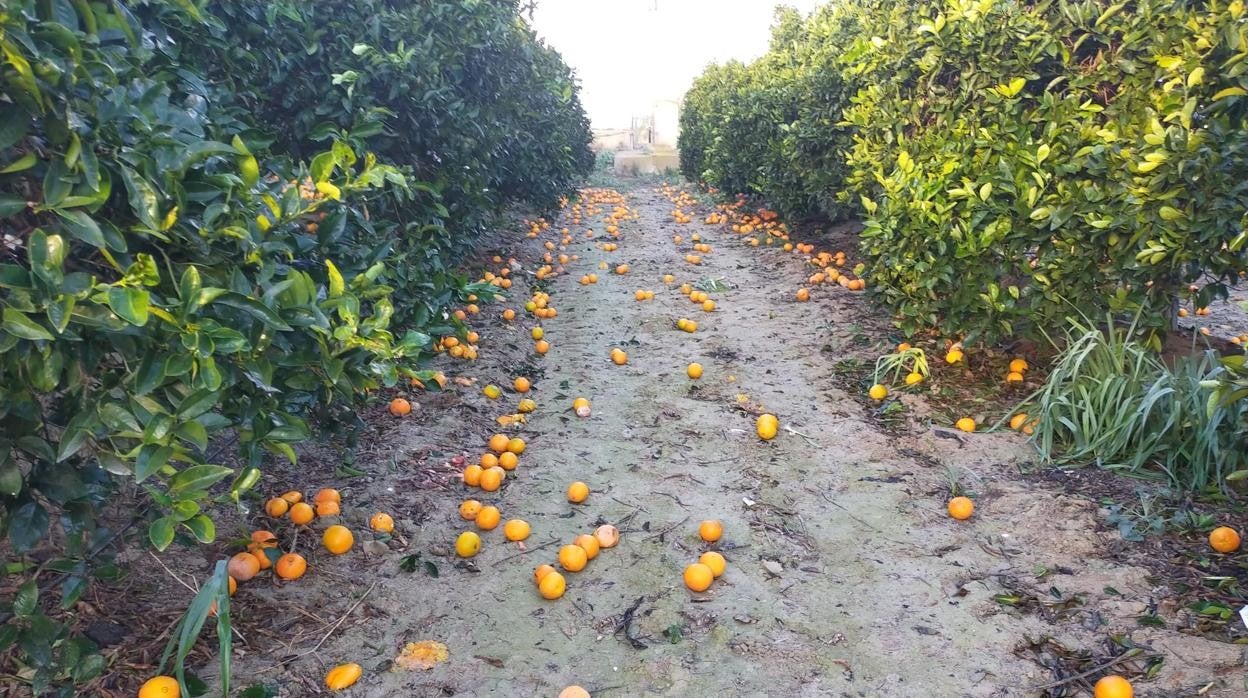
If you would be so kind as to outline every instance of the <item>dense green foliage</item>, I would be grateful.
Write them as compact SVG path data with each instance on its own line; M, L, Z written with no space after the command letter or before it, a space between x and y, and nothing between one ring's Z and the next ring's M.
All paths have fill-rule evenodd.
M1198 305L1220 296L1246 267L1248 190L1248 39L1242 2L1042 2L846 0L817 11L799 31L782 17L769 55L749 66L714 67L687 96L681 144L684 171L732 193L738 189L791 209L840 216L843 204L858 203L865 223L862 244L871 286L908 333L935 328L948 335L988 339L1059 329L1074 308L1089 315L1140 310L1145 331L1167 328L1176 297L1191 283L1201 284ZM746 147L767 142L764 153Z
M108 561L119 531L105 530L97 514L120 486L143 495L136 522L154 547L215 538L206 506L239 499L257 481L267 453L294 460L293 443L309 437L310 420L416 371L431 332L455 332L442 320L446 306L470 293L489 294L454 272L452 255L509 203L552 206L592 164L587 126L568 68L526 28L512 2L329 2L318 5L240 2L29 0L0 4L0 314L0 531L7 537L7 571L25 578L16 597L1 601L0 652L10 651L35 694L72 691L104 668L91 643L75 634L71 613L91 577L118 573ZM217 464L227 434L238 442L245 467L239 472Z

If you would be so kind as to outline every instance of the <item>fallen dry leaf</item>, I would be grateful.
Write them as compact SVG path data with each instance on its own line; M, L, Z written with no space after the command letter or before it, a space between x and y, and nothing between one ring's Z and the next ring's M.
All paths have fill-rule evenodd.
M473 378L464 377L460 376L453 379L453 382L461 386L468 387L472 385L477 381Z
M445 644L431 640L408 643L395 658L393 664L393 669L407 671L432 669L435 665L448 659L449 653Z
M527 423L527 419L525 415L520 413L508 415L502 415L496 418L496 420L500 425L505 426L518 423L522 424Z

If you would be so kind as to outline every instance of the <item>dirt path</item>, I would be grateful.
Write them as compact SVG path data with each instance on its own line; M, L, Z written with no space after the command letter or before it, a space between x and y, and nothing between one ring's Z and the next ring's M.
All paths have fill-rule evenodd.
M345 494L362 517L384 505L410 538L404 551L435 563L440 575L398 572L395 551L370 561L378 582L365 607L312 657L297 660L309 691L332 663L358 660L366 672L350 696L555 696L564 685L581 684L597 696L1038 696L1055 675L1019 646L1051 636L1069 647L1102 651L1112 630L1165 645L1166 663L1151 688L1173 696L1213 680L1242 680L1242 650L1161 629L1138 627L1134 619L1158 593L1142 570L1101 563L1095 552L1117 539L1097 523L1095 503L1013 478L1031 453L1012 433L960 437L926 426L886 434L870 420L867 409L836 387L832 366L843 357L875 358L888 340L863 295L832 289L803 304L789 301L807 269L796 255L747 247L721 227L672 223L670 202L654 189L637 189L628 198L641 219L623 223L619 251L605 253L577 227L569 250L582 258L547 288L559 317L542 322L553 349L544 358L532 355L528 322L483 322L483 360L464 371L480 380L473 389L423 398L422 418L399 422L381 448L396 471ZM529 444L513 477L497 494L465 489L446 460L456 452L476 456L514 395L492 403L479 393L484 382L506 385L520 374L532 377L539 409L520 431ZM540 600L532 579L535 564L554 563L558 547L605 521L622 525L622 542L568 578L568 592L558 601ZM455 514L460 500L472 496L533 524L526 552L494 531L483 533L483 551L466 564L449 551L457 532L471 528ZM422 640L446 642L451 659L426 672L390 673L389 661L403 643ZM725 554L729 568L706 594L693 594L681 583L681 570L711 546ZM943 515L950 467L976 495L977 517L961 524ZM674 286L716 276L729 285L709 315L692 305ZM771 412L794 431L762 443L738 396ZM512 251L529 270L542 251L538 246L568 221L557 221L546 235ZM683 262L693 231L714 247L698 268ZM722 519L724 538L709 547L696 535L700 519ZM582 506L568 504L563 492L574 479L587 481L594 492ZM1033 591L1034 612L1017 612L992 597ZM568 409L573 396L590 398L594 416L578 420ZM336 618L353 599L324 598L323 618ZM599 260L632 265L626 277L596 269ZM673 328L677 317L691 317L701 326L692 336ZM616 345L629 352L629 364L615 367L607 354ZM695 383L684 374L690 360L704 364L706 375ZM639 287L657 291L653 301L632 300ZM581 287L580 274L597 271L599 283ZM516 287L510 306L520 306L527 293ZM270 661L251 657L239 666L263 667ZM1072 598L1080 601L1069 614L1056 610ZM352 562L328 561L349 575ZM1073 681L1068 696L1088 682Z

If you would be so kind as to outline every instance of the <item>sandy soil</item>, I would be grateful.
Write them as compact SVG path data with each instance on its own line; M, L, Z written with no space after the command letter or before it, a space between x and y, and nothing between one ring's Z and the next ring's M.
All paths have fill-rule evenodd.
M301 607L272 617L265 635L250 635L234 663L237 682L275 681L288 696L317 695L326 669L347 660L362 663L365 676L346 696L554 696L567 684L580 684L597 696L1081 696L1102 672L1050 686L1123 653L1109 638L1123 635L1146 650L1113 670L1134 673L1158 655L1165 659L1154 679L1136 683L1139 696L1248 696L1244 647L1139 624L1135 618L1173 595L1141 568L1120 566L1102 555L1119 537L1101 522L1095 502L1018 473L1033 453L1015 434L958 435L922 421L917 403L908 422L886 432L832 368L842 358L874 359L888 343L886 325L863 295L829 287L804 304L789 300L808 269L797 255L746 247L719 226L673 224L670 202L652 188L638 188L628 194L641 219L623 223L619 251L606 253L578 227L569 250L582 258L547 288L559 317L541 322L553 347L545 358L531 353L530 318L503 324L494 305L480 315L482 361L445 363L448 373L472 377L478 383L439 394L417 393L418 413L398 421L378 409L364 416L374 425L353 465L369 475L331 482L312 470L266 487L342 488L345 522L357 531L358 549L337 558L306 544L312 571L302 581L284 586L243 585L235 608ZM532 377L538 410L517 432L529 441L519 467L497 494L465 489L448 460L459 453L474 459L518 396L491 402L479 392L486 382L508 385L516 374ZM532 580L535 565L555 562L557 547L604 521L621 525L622 542L568 578L568 592L558 601L542 601ZM453 556L453 540L466 526L456 507L472 496L532 523L533 535L524 546L505 542L500 528L483 534L483 550L468 562ZM681 570L708 547L725 554L728 570L705 594L693 594L681 583ZM450 659L426 671L391 671L391 660L405 642L445 642ZM668 272L680 282L719 278L731 288L712 295L719 309L707 315L660 279ZM944 514L951 471L978 502L974 519L956 523ZM533 270L543 241L568 222L558 221L537 241L510 234L497 247ZM378 509L392 512L401 535L387 544L364 542L367 518ZM788 429L770 443L755 437L753 405L775 413ZM697 268L682 261L695 231L715 248ZM696 534L700 519L722 519L725 537L709 547ZM592 485L587 503L570 505L563 491L575 479ZM568 410L573 396L591 399L594 416L580 420ZM626 277L596 269L599 260L632 265ZM630 354L627 366L613 366L607 352L618 345ZM673 328L678 316L699 321L693 336ZM700 382L685 377L690 360L707 367ZM518 281L509 306L521 306L529 291ZM414 573L399 570L400 558L420 554ZM638 287L657 291L652 302L633 301ZM578 276L594 270L601 280L581 287ZM1082 665L1065 663L1063 652L1082 653ZM321 463L343 455L321 446Z

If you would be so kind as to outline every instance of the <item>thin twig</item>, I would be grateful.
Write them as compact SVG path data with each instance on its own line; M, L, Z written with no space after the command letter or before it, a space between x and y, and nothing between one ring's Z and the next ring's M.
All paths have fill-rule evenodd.
M521 556L526 555L537 550L547 548L559 542L557 539L555 539L534 547L529 547L522 551L501 559L496 564Z
M149 555L163 568L168 575L193 594L198 594L200 590L188 584L169 569L161 559L149 550Z
M682 520L671 526L655 534L651 535L648 539L652 540L652 539L663 536L675 529L689 520L689 516L685 516Z
M277 669L304 656L318 651L321 647L345 620L349 617L351 613L365 601L377 584L375 580L359 599L336 621L331 626L316 644L315 646L308 650L283 660L272 666L261 670L256 673L263 673Z
M1055 682L1044 685L1031 687L1027 691L1039 691L1057 687L1082 679L1116 665L1125 661L1139 657L1142 652L1132 654L1132 651L1128 651L1112 660L1080 673Z

